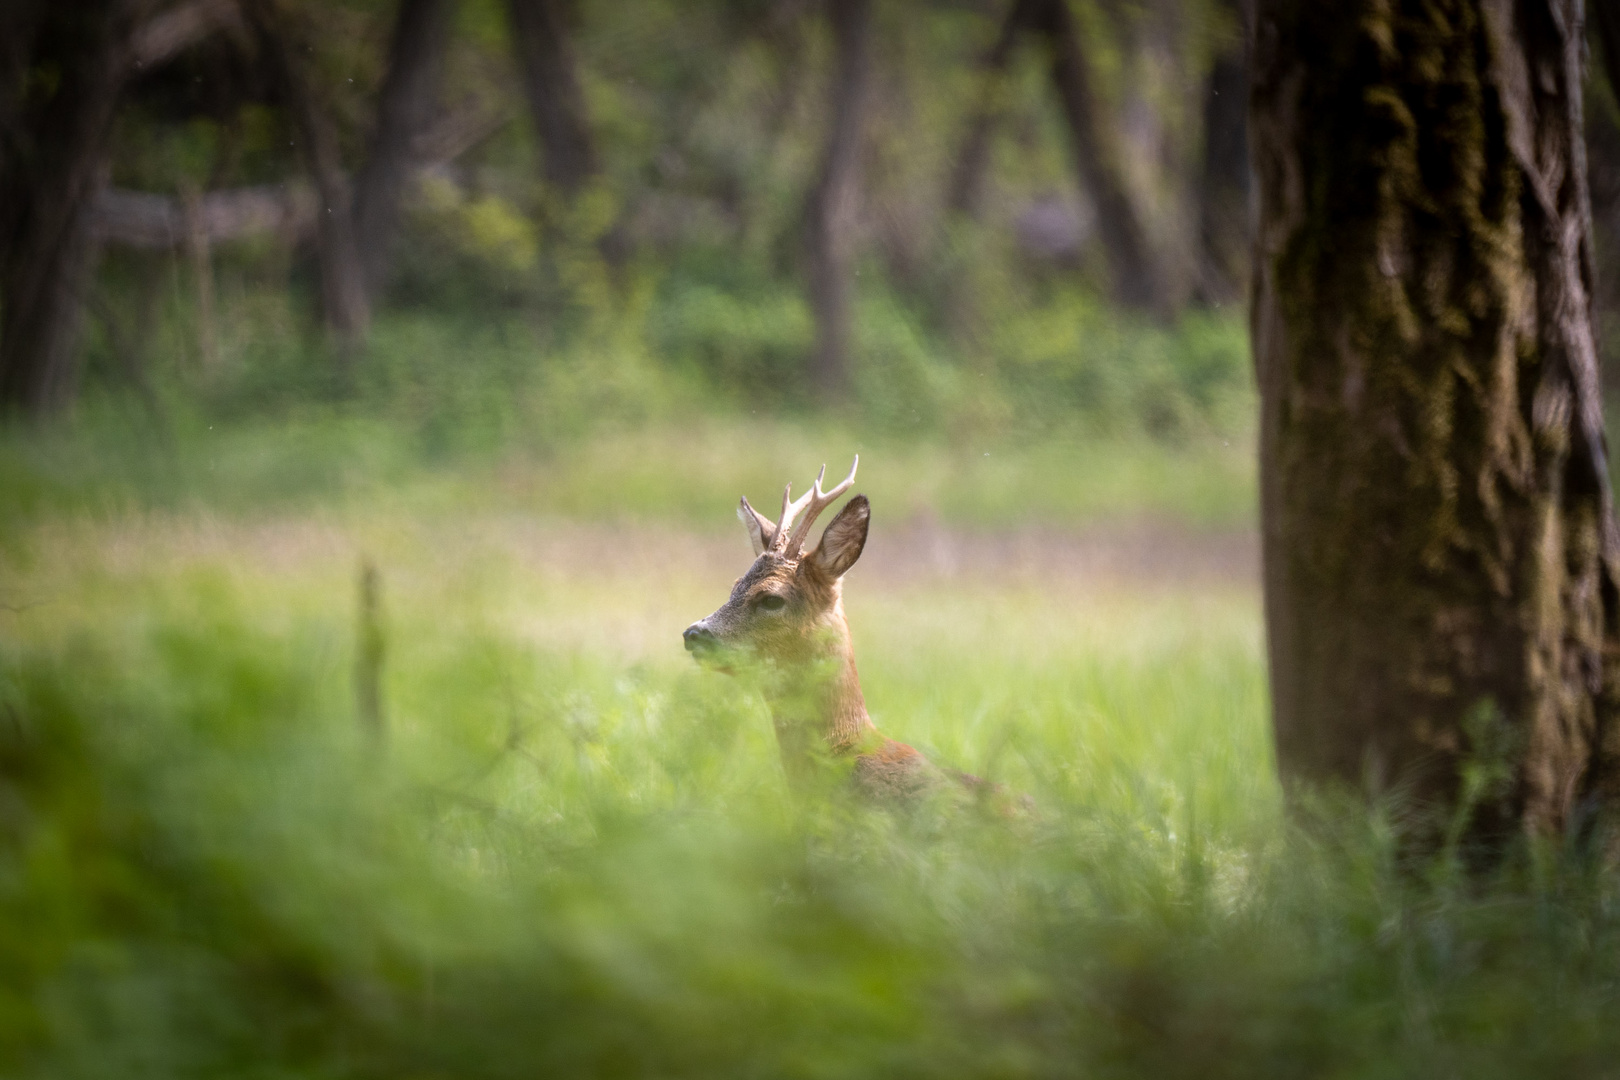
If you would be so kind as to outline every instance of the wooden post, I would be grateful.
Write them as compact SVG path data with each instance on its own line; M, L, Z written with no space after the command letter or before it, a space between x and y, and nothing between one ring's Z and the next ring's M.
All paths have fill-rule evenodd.
M186 181L181 189L184 234L182 239L191 268L194 289L197 342L200 365L204 371L212 371L218 367L219 356L214 314L214 296L210 238L202 216L200 193L194 184Z
M358 617L355 680L357 714L363 733L378 748L386 744L387 728L382 689L382 674L386 653L386 640L383 625L380 573L369 557L362 557L358 582Z

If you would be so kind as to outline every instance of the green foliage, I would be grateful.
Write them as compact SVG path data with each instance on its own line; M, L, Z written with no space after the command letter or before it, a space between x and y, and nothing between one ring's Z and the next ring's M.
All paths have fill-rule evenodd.
M418 310L449 313L452 318L490 309L511 309L534 300L538 292L539 238L533 221L508 199L492 192L473 197L442 178L428 177L420 185L419 200L410 217L413 243L401 247L391 286L391 297Z
M1246 330L1235 315L1194 312L1166 328L1118 313L1079 288L1054 288L1043 298L1025 298L1015 311L991 321L972 343L953 345L883 285L876 269L855 314L854 410L865 425L897 435L971 432L992 437L1043 437L1077 431L1118 438L1142 435L1171 442L1196 438L1245 436L1252 424L1253 390ZM812 399L805 366L814 339L811 313L798 291L775 286L741 285L723 274L711 285L702 271L673 274L649 314L649 340L653 353L699 375L703 386L717 401L779 411L800 411Z
M736 403L784 409L808 400L805 358L809 355L813 336L812 318L805 300L797 291L779 288L755 297L739 296L735 291L705 284L694 283L675 286L653 319L652 338L656 352L695 371L717 394Z
M519 481L537 508L595 518L652 513L711 520L713 503L769 491L813 462L877 452L902 513L989 524L1031 517L1060 523L1145 513L1201 522L1239 522L1253 511L1252 392L1243 327L1232 317L1191 314L1167 329L1118 316L1081 291L1057 289L1013 318L986 325L971 346L955 346L879 281L857 306L855 394L848 406L814 407L803 375L813 330L800 294L720 259L687 259L661 274L628 267L618 282L592 247L569 245L567 258L553 258L552 320L535 320L500 296L532 289L492 265L446 271L444 281L483 295L378 317L366 354L345 367L301 321L289 297L259 287L239 264L223 268L216 322L218 364L204 368L182 271L140 257L113 266L130 293L109 298L93 321L87 390L74 416L51 426L0 431L0 510L23 518L57 509L205 504L240 512L338 496L366 498L404 488L481 506ZM130 339L141 325L149 360L130 360ZM671 461L682 462L687 484L668 483ZM143 318L137 309L142 288L154 306Z
M1053 301L996 322L988 351L1019 410L1034 425L1057 427L1076 421L1112 433L1144 431L1161 438L1183 438L1195 433L1231 434L1246 427L1252 406L1252 385L1247 334L1235 319L1200 313L1186 315L1173 327L1166 328L1138 322L1105 307L1083 293L1061 290Z
M1603 1075L1618 1048L1611 1017L1620 964L1612 878L1550 852L1528 853L1488 884L1457 875L1449 862L1397 867L1388 820L1326 807L1309 831L1285 824L1271 776L1256 612L1244 594L1054 596L1048 589L910 588L865 578L851 599L870 704L889 731L1033 797L1024 818L899 813L787 797L766 715L744 686L689 666L653 582L686 605L703 590L635 569L649 546L623 531L583 578L459 516L438 525L361 524L385 568L390 739L379 753L353 720L348 673L354 634L348 562L296 521L211 539L207 519L58 527L29 535L7 578L39 604L6 614L0 697L0 1070L14 1077L215 1076L1256 1076ZM663 642L627 659L628 617Z
M1147 516L1188 526L1247 527L1256 506L1252 446L1245 437L1225 446L1199 440L1180 447L1138 437L1018 439L968 432L953 439L896 437L886 427L814 417L795 423L680 411L680 396L662 396L640 416L593 424L573 409L586 402L617 409L624 398L640 403L645 382L662 376L631 361L600 357L557 372L543 385L552 392L507 395L435 364L448 388L404 395L385 413L339 401L291 406L276 416L223 422L178 407L160 422L118 400L89 399L72 427L0 436L0 513L15 529L30 521L192 507L250 519L333 501L359 509L403 505L474 509L502 506L549 516L598 521L675 518L708 529L727 524L740 493L768 506L786 479L808 483L808 463L837 462L856 452L863 454L862 486L890 522L939 520L983 528L1031 522L1071 527Z

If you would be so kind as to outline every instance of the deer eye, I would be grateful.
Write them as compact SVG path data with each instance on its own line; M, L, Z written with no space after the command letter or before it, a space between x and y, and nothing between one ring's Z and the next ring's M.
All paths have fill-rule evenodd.
M767 593L761 596L755 601L756 607L762 610L772 612L779 611L786 606L787 599L779 595Z

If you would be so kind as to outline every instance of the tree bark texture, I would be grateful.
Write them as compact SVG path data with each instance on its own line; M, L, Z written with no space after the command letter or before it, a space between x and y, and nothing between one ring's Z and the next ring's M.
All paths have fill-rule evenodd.
M369 299L374 301L386 280L393 240L397 229L401 196L414 163L413 147L418 135L426 130L439 96L452 12L451 0L400 0L394 27L386 75L379 94L376 124L366 162L358 178L355 196L355 226Z
M1165 314L1170 304L1169 289L1157 262L1144 223L1126 187L1120 168L1117 133L1105 115L1096 94L1094 73L1066 0L1041 0L1032 18L1034 28L1047 40L1051 57L1051 77L1068 125L1077 172L1096 206L1098 236L1107 254L1117 300L1128 307Z
M1234 24L1232 38L1216 55L1204 88L1202 164L1198 180L1199 248L1198 294L1203 303L1230 303L1242 299L1247 288L1249 257L1253 242L1248 132L1248 65L1245 18L1236 3L1228 3L1226 12Z
M363 349L369 329L370 309L354 219L350 187L343 170L336 132L322 109L304 60L304 47L296 38L296 31L278 7L277 0L244 0L244 7L256 39L293 120L299 139L301 152L320 201L317 230L323 317L341 358L347 361Z
M1252 327L1260 393L1264 579L1276 751L1284 779L1399 787L1422 806L1474 805L1473 836L1569 828L1614 795L1620 643L1614 527L1591 318L1590 216L1582 142L1580 0L1348 0L1332 4L1261 0L1255 32L1251 128L1260 201Z
M871 82L871 0L828 0L827 10L834 41L835 68L829 105L830 122L817 181L810 193L806 210L808 285L815 322L815 339L811 370L812 382L822 397L834 400L848 395L851 378L851 301L855 226L860 202L862 140Z
M41 415L66 403L74 387L77 338L82 320L83 298L94 257L89 215L101 177L105 147L118 97L127 74L129 36L148 5L138 0L15 7L0 25L8 38L0 58L4 139L0 160L0 411ZM33 72L49 70L50 78L32 78Z
M513 44L542 156L544 179L567 196L575 195L597 172L598 164L586 117L586 111L562 0L508 0L507 8Z

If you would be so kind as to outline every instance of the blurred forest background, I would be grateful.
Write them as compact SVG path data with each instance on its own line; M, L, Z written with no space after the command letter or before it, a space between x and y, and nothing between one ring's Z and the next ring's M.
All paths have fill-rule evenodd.
M0 1074L11 1076L1434 1076L1611 1075L1620 1045L1620 888L1612 875L1537 847L1482 883L1448 846L1420 864L1402 858L1387 807L1282 809L1267 715L1256 545L1255 394L1247 326L1251 218L1245 12L1239 0L6 0L0 11ZM875 524L846 593L868 704L884 731L1032 797L1028 818L879 813L793 801L759 695L689 663L678 634L720 601L747 560L736 497L763 505L855 451ZM1620 65L1613 5L1594 4L1585 117L1597 250L1599 333L1612 388L1620 382L1620 107L1603 64Z
M11 100L9 185L45 184L56 202L85 199L84 221L58 221L54 261L41 262L23 234L48 224L14 221L8 281L49 277L7 301L5 400L12 409L41 413L141 401L156 425L282 415L321 402L388 416L414 428L425 451L515 443L541 448L591 425L725 411L800 415L825 407L874 432L950 439L1078 428L1172 439L1244 428L1250 379L1243 327L1248 206L1242 23L1235 4L734 2L629 4L450 2L245 5L203 1L147 10L145 27L126 27L136 6L104 5L104 21L37 14L35 66L110 99L104 129L44 151L70 124L24 92Z
M1247 433L1252 406L1244 317L1250 230L1243 11L1235 0L889 4L771 0L614 4L432 0L314 4L196 0L168 5L131 3L8 5L0 119L6 142L0 402L12 414L77 414L94 429L144 412L147 446L201 425L328 415L385 417L407 456L547 447L603 426L688 423L696 415L832 416L870 436L990 445L1050 436L1137 437L1168 444ZM1595 61L1586 113L1607 357L1613 362L1620 284L1620 111Z

